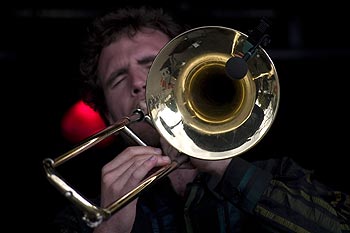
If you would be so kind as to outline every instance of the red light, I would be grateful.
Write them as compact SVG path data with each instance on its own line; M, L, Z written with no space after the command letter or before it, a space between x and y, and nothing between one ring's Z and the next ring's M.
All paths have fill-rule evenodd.
M63 136L70 142L75 144L80 142L90 136L100 131L106 127L106 125L99 113L94 110L89 106L80 100L71 107L68 110L64 115L61 122L61 128ZM98 146L104 146L111 141L110 137L105 140L99 143Z

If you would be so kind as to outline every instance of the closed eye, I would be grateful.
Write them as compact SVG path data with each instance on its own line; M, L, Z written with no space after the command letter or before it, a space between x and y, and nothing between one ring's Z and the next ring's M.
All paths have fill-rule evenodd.
M107 87L113 87L117 86L123 81L127 78L127 71L126 69L122 69L114 72L109 76L107 83L106 82Z

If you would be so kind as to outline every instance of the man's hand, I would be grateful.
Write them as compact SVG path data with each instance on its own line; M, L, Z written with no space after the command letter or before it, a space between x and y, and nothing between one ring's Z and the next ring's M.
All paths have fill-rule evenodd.
M168 156L162 156L162 152L159 148L155 148L146 146L135 146L133 147L129 147L104 166L102 170L101 193L101 206L105 207L121 197L134 188L143 180L150 170L156 167L166 165L170 163L170 160ZM136 208L137 198L130 203L112 215L109 219L102 223L95 229L94 233L110 232L121 233L126 233L131 232L136 214Z

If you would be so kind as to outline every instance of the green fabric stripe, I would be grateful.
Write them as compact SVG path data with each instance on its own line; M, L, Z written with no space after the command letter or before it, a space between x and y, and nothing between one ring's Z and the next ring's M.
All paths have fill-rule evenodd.
M281 225L282 225L296 233L310 233L310 232L300 226L297 225L280 216L277 215L264 208L259 205L256 207L256 211L261 215Z
M316 222L322 226L323 228L331 230L333 232L340 232L341 227L339 223L330 217L327 213L332 214L331 216L336 217L335 210L327 203L321 199L315 196L311 196L307 194L301 190L295 190L287 187L282 183L273 179L272 183L278 188L274 188L270 195L268 195L271 199L275 201L284 205L283 203L288 197L288 203L292 210L298 213L307 219L311 221ZM329 211L325 213L315 208L313 208L303 202L299 198L301 198L310 203L311 206L319 206ZM296 198L291 195L286 195L286 193L280 189L281 187L294 195L298 197Z
M342 233L343 232L345 232L345 230L350 232L350 228L349 225L345 224L341 224Z
M312 203L317 205L325 209L336 217L337 215L336 211L335 211L331 205L322 199L318 197L314 196L311 196L303 191L304 190L296 189L291 189L291 188L286 186L285 184L281 182L276 180L272 180L271 183L275 185L277 187L279 187L286 190L290 193L297 196L301 197L305 200Z
M226 223L225 212L224 208L220 207L221 208L217 208L217 216L219 224L218 223L219 228L220 228L218 232L221 233L225 233L226 231Z
M249 212L253 212L254 209L257 203L260 199L262 195L269 183L272 177L270 176L266 176L260 175L262 174L258 172L250 179L252 180L247 186L248 193L246 195L247 202L245 205Z
M238 187L238 189L240 192L244 192L243 191L245 188L247 184L254 172L256 168L257 167L252 166L254 167L250 167L242 179Z

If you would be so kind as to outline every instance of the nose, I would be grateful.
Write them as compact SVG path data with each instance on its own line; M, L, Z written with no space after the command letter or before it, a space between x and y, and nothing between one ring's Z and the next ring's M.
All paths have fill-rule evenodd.
M137 72L137 71L132 73L132 87L131 92L132 90L132 95L135 96L142 95L142 97L144 97L146 86L146 82L147 74L145 74L142 72Z

